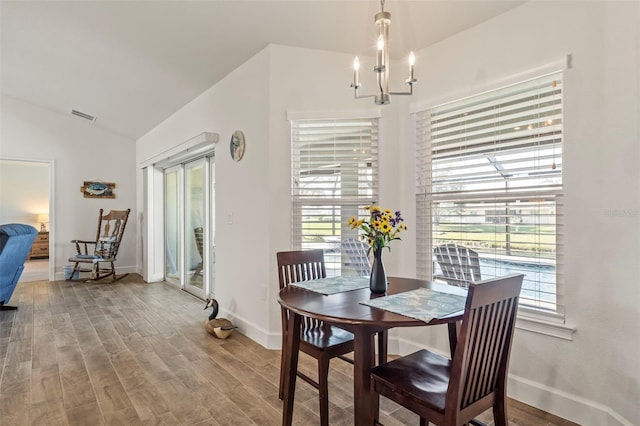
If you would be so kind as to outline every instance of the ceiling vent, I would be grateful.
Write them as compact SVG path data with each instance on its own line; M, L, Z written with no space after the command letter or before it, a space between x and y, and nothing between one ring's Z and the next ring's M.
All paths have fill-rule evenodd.
M72 109L71 113L74 115L90 121L94 123L97 119L97 117L91 115Z

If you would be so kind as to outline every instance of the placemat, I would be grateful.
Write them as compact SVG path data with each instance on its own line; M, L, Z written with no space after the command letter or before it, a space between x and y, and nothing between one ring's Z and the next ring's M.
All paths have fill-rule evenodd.
M364 277L360 276L356 277L351 277L337 276L335 277L331 277L288 284L326 295L328 295L355 290L369 287L369 276Z
M433 318L439 318L464 310L467 297L448 293L440 292L425 288L418 289L396 294L360 302L362 304L396 313L423 321L426 323L430 322Z

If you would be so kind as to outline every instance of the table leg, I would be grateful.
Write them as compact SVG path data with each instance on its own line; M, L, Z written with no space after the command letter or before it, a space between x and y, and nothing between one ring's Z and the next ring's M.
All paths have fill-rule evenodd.
M378 339L378 365L381 365L387 362L388 356L388 330L384 330L377 333Z
M301 316L292 312L289 312L286 343L286 354L284 366L285 375L284 378L284 394L283 409L282 426L290 426L292 423L295 389L299 352L300 336Z
M455 350L457 343L457 339L458 329L460 325L459 321L455 322L451 322L447 323L448 329L449 340L450 348L450 354L452 361L454 356Z
M354 334L354 425L366 425L370 426L373 422L373 418L377 416L378 404L371 401L370 376L370 370L374 363L375 355L374 332L364 327L356 327Z

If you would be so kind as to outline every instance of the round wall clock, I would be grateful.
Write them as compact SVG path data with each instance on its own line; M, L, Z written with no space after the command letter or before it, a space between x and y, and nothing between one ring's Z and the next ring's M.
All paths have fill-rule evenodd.
M232 159L236 161L240 161L244 155L245 149L245 137L243 131L237 130L233 132L230 142L230 154Z

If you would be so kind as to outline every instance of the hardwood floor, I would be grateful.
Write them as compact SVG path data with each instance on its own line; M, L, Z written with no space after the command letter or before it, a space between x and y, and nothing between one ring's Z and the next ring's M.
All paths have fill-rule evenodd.
M279 351L265 349L236 330L228 340L219 340L206 333L203 324L209 315L201 301L164 283L145 284L138 275L132 274L116 283L110 284L37 281L19 284L11 301L18 311L0 311L0 425L95 425L110 424L131 425L146 424L189 425L279 425L281 421L281 402L278 398ZM352 425L352 384L350 364L335 359L330 374L330 421L332 425ZM294 422L298 425L319 424L317 392L303 381L297 382ZM573 424L515 401L509 401L511 424L522 426ZM386 425L418 424L418 417L383 398L381 420ZM301 354L300 369L315 376L315 361ZM491 421L491 415L486 413L485 421Z

